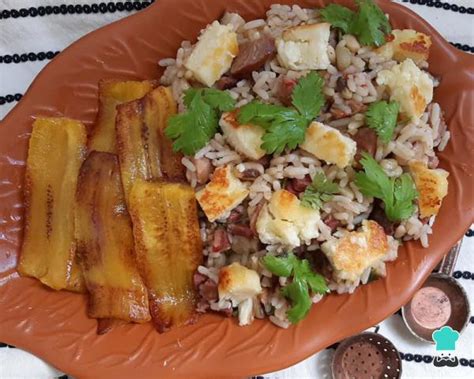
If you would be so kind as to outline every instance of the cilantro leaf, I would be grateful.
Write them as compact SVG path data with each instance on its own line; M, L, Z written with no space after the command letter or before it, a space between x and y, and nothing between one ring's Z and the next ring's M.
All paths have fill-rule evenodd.
M331 4L321 10L321 14L324 20L332 24L332 26L340 29L345 33L349 33L355 35L361 44L372 46L381 46L386 42L385 35L391 33L391 27L387 18L381 9L375 4L373 0L356 0L358 7L358 11L354 12L343 6Z
M334 27L339 28L345 33L349 32L351 25L355 16L355 12L346 7L336 4L330 4L323 9L322 8L320 12L322 16L323 20L333 25Z
M332 199L333 195L339 192L339 186L335 183L327 179L324 173L318 172L314 177L312 183L307 187L302 196L301 201L301 205L309 208L318 209L322 206L324 202L330 201Z
M274 274L278 276L287 277L291 275L294 265L295 256L291 254L287 257L276 257L272 255L266 255L262 260L265 267Z
M237 117L240 124L247 124L251 123L262 127L267 131L262 139L262 148L269 153L281 153L287 148L294 149L299 144L304 141L306 130L309 124L319 113L324 103L325 98L322 92L324 81L317 73L312 72L301 78L294 90L292 96L292 100L293 104L296 109L254 101L241 107Z
M296 112L292 113L280 114L275 117L274 121L267 129L267 133L262 138L262 148L269 153L274 153L281 154L286 148L295 149L298 145L304 141L306 131L308 123L306 119L301 116Z
M262 260L265 267L275 275L287 277L293 276L292 282L282 288L282 294L290 300L292 306L287 313L288 318L290 322L295 323L303 319L310 310L312 303L310 295L310 291L321 294L329 292L325 279L320 275L316 273L312 270L308 260L304 259L300 260L293 253L289 253L286 257L277 257L269 255L265 256Z
M385 212L389 221L398 221L409 218L413 213L415 209L413 202L417 196L417 192L412 179L410 175L404 174L397 178L391 178L385 173L380 165L367 153L362 153L363 157L360 161L365 171L356 173L355 183L364 195L381 199L385 206Z
M306 282L301 280L295 280L283 288L282 291L283 295L288 298L291 302L292 306L287 312L288 320L292 323L296 323L305 318L309 311L311 307L312 303L311 299L308 293L308 286Z
M210 139L214 136L218 129L219 112L230 110L235 107L235 101L228 92L214 89L197 89L191 88L186 91L184 95L184 102L187 108L186 112L171 116L168 120L168 125L165 131L165 135L169 138L173 140L173 150L182 152L187 155L193 155L200 149L205 146Z
M392 138L395 129L397 124L397 120L399 109L399 104L396 102L387 103L386 101L381 101L370 104L365 114L367 122L367 126L375 130L378 136L384 143L388 143Z
M359 9L350 27L350 33L356 35L360 43L364 45L371 45L380 46L385 43L385 34L389 34L391 31L391 27L387 18L381 9L371 0L356 0Z
M299 113L309 121L312 121L319 113L325 101L323 93L324 80L320 75L313 71L308 74L299 80L292 93L292 104L299 112Z
M203 88L199 89L193 88L189 88L186 92L184 96L184 103L189 109L189 106L196 94L201 94L203 101L209 105L214 109L224 112L229 111L235 108L235 100L230 96L229 92L211 88Z

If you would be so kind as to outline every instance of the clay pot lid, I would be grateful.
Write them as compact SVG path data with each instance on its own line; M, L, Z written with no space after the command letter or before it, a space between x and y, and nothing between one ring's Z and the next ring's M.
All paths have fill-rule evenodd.
M469 300L465 291L461 284L451 276L441 273L436 273L430 275L421 288L417 291L412 299L402 309L402 313L403 319L407 327L412 334L419 339L426 342L433 343L432 333L436 330L444 326L449 326L460 333L464 330L469 321L470 315L470 309Z
M332 362L332 373L333 379L362 378L371 378L396 379L401 377L402 367L400 354L391 341L384 337L378 334L370 332L365 332L349 338L340 343L335 352Z

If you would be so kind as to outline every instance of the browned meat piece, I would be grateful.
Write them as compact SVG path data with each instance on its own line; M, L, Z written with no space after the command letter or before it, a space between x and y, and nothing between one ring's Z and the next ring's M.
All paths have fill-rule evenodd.
M213 237L212 247L212 252L217 253L219 253L230 249L231 245L226 231L222 228L219 228L215 230Z
M297 83L297 80L290 78L286 76L281 76L278 82L278 88L276 96L284 106L290 106L292 103L292 94L293 90Z
M352 99L346 101L347 105L351 108L352 112L352 114L363 112L367 109L367 107L364 103L356 101Z
M355 167L361 168L359 161L362 157L362 152L366 152L372 156L374 156L377 148L377 136L374 130L366 127L361 127L353 137L351 138L356 142L357 146L357 152L354 159Z
M389 220L388 219L386 215L379 202L377 200L374 204L373 210L369 216L369 219L371 219L377 222L384 230L387 235L391 235L392 236L394 235L397 224Z
M201 284L205 282L208 278L208 277L196 271L193 276L193 280L195 288L198 289Z
M230 223L234 223L238 222L242 219L243 215L242 214L238 209L233 209L235 210L232 210L227 220Z
M271 36L263 35L262 37L256 40L248 42L239 46L239 53L233 62L231 69L231 74L234 76L243 76L257 70L266 63L266 61L274 57L276 53L275 41Z
M230 76L222 76L216 83L216 88L220 90L224 90L233 88L237 84L238 80L237 78Z
M228 230L230 234L245 237L250 239L250 238L254 237L254 233L250 227L249 225L239 224L232 224L228 226Z
M332 232L336 230L339 225L340 227L341 222L333 217L332 215L327 215L323 220L324 223L329 227L330 227L331 231Z
M206 280L206 281L199 286L199 293L202 298L208 301L214 301L218 299L218 294L217 285L213 280L209 279Z
M251 215L250 216L250 227L254 234L257 235L256 229L256 225L258 218L260 212L263 207L263 203L261 201L255 208Z
M308 175L307 175L302 179L296 179L296 178L291 180L292 186L293 188L298 194L305 191L308 186L312 183L312 180L310 176Z

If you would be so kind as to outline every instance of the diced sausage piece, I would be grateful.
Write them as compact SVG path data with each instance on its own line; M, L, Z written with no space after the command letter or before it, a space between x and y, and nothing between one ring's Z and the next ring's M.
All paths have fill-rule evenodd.
M219 253L230 249L231 247L227 232L223 229L222 228L218 228L214 233L213 237L212 248L212 252L217 253Z
M232 224L228 226L228 230L230 234L240 236L242 236L250 239L251 238L255 236L254 232L252 230L249 225L239 224Z
M290 78L286 76L281 76L279 81L277 93L276 95L282 104L286 106L290 106L292 103L292 95L294 88L297 84L297 80Z
M240 76L248 74L258 69L265 64L267 60L273 58L276 54L275 40L271 36L263 35L262 37L256 40L247 42L239 47L239 53L236 58L235 58L231 67L231 74L235 76Z
M359 161L362 157L362 152L366 152L372 156L374 156L377 148L377 136L374 130L369 128L365 127L358 129L357 133L351 138L356 142L357 146L357 152L355 156L354 161L356 163L356 167L360 167Z
M256 229L256 225L260 212L263 207L263 203L261 201L255 208L251 215L250 216L250 227L254 235L257 235Z
M242 214L238 209L233 209L235 210L232 210L227 220L230 223L234 223L238 222L242 219L243 215Z
M308 175L307 175L302 179L292 179L291 183L294 190L294 191L298 193L298 194L305 191L308 186L312 183L312 180L310 176Z
M222 90L230 89L236 86L238 79L234 77L230 76L223 76L215 84L217 89Z
M332 215L329 215L323 219L323 221L331 230L331 232L334 232L341 223L339 220L335 219Z
M213 280L209 279L208 278L205 282L200 285L199 289L199 293L201 297L208 301L214 301L218 299L218 294L217 285Z
M193 276L193 280L195 288L197 289L203 283L208 279L208 277L196 271Z
M374 203L374 206L369 218L377 222L384 230L387 235L389 235L393 236L395 232L396 224L388 219L386 215L379 202L378 201Z

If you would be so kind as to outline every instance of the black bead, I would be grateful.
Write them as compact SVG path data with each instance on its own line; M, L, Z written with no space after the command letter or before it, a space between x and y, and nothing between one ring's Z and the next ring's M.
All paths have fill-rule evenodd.
M427 6L432 7L433 7L434 3L433 0L428 0L427 2Z
M0 56L0 63L3 63L3 58L4 60L3 56Z
M459 8L459 12L464 14L465 13L467 12L466 8L464 6L460 6Z
M59 7L60 9L60 13L63 14L67 14L67 6L64 4Z
M53 7L51 6L46 6L45 8L45 12L48 16L49 15L53 13Z
M415 354L414 357L414 361L420 363L418 362L422 362L423 359L421 355L417 354Z
M149 1L145 1L142 3L142 7L145 8L151 5L151 2Z
M4 105L6 102L5 98L2 96L0 96L0 105Z
M133 3L131 2L125 2L125 9L128 11L132 11L133 9Z
M58 6L53 6L52 9L53 14L60 14L61 12L60 7Z
M459 361L462 367L463 366L467 366L469 365L469 361L467 359L463 358L462 357Z
M12 62L12 57L9 55L5 55L3 59L4 61L4 63L8 64Z
M402 360L403 358L404 360L405 354L401 352L399 353Z
M455 11L456 12L457 12L459 8L456 4L452 4L451 6L451 10Z
M8 103L10 103L14 101L14 96L12 95L6 95L5 98Z
M43 61L45 58L46 60L46 54L43 52L41 52L37 54L38 60Z
M20 61L20 56L17 54L13 54L12 59L14 63L19 63Z
M30 7L28 11L29 11L29 15L32 17L36 17L38 14L38 9L33 7Z
M408 361L412 361L414 358L412 354L411 353L407 353L406 355L405 353L405 360Z
M110 2L107 5L107 10L112 13L114 13L116 11L116 7L114 3Z
M98 4L92 4L91 7L91 9L93 13L97 13L99 12L99 8Z
M74 8L75 13L78 14L82 14L83 12L83 6L79 5L76 5Z
M52 51L48 51L46 54L46 58L48 59L52 59L54 57L54 53Z
M471 273L467 271L465 271L462 275L463 278L466 279L470 279L471 277ZM463 46L467 47L469 46L465 45ZM467 48L465 51L468 51ZM464 50L464 48L462 49Z
M36 54L32 53L29 53L28 55L28 59L31 61L36 61L37 59Z
M13 18L18 18L20 15L18 11L14 9L12 11L11 9L10 16Z
M7 10L3 10L1 13L2 18L4 19L8 19L10 16L10 12Z
M99 7L101 13L106 13L107 11L107 5L105 3L101 3L100 2Z
M123 3L121 2L119 2L114 5L116 5L116 9L119 11L124 11L125 7Z
M74 14L75 12L75 7L72 5L68 5L67 8L67 12L71 14Z
M467 8L467 13L470 14L474 14L474 8Z
M443 4L443 9L448 10L451 8L450 4L446 3Z
M19 12L20 16L23 17L27 17L29 15L29 11L27 9L23 8L21 8Z
M38 15L40 16L44 16L46 13L45 7L41 6L39 8L38 6L37 12L38 10Z
M27 54L24 53L20 55L20 58L21 62L25 62L28 61L28 57Z
M411 5L412 4L416 4L417 2L417 0L410 0Z
M440 8L444 5L439 1L436 1L434 5L436 8Z
M419 3L421 5L425 5L426 4L426 0L420 0Z
M22 96L21 94L15 94L14 96L14 100L18 101L21 100Z
M91 6L86 4L86 5L83 6L83 12L86 14L90 14L92 10L91 11Z
M432 357L428 355L424 355L423 357L423 361L426 363L431 363L433 361L433 357Z
M460 271L455 271L453 275L454 278L458 279L462 277L462 272Z
M469 361L469 365L470 367L474 367L474 359L470 359Z

